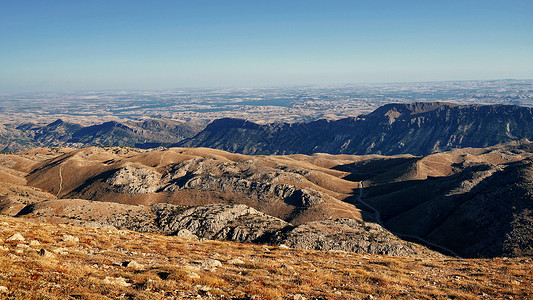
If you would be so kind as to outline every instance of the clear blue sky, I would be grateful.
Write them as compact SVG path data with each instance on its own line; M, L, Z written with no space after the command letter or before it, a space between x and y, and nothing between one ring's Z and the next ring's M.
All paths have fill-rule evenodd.
M0 92L106 89L163 89L167 88L319 84L521 78L533 78L533 0L438 1L428 0L323 1L185 0L166 1L108 0L0 0Z

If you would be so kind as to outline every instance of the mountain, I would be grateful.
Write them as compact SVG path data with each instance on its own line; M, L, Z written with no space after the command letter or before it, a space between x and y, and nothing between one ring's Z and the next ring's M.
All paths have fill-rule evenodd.
M143 148L168 147L204 147L245 154L308 154L319 153L342 154L377 154L390 155L403 154L424 155L458 148L473 147L486 147L522 139L533 139L533 108L510 105L459 105L442 102L421 102L405 104L389 104L381 107L369 114L335 121L321 120L305 123L275 123L263 125L240 119L225 118L215 120L208 125L170 120L149 119L138 122L120 122L112 121L85 127L59 120L44 126L28 123L16 126L6 125L0 128L0 146L2 150L17 151L41 147L58 146L79 148L90 146L123 146Z
M205 125L189 122L189 123L167 120L148 119L140 122L129 122L123 123L112 121L84 127L78 124L70 123L59 119L51 123L43 126L30 123L21 124L15 127L11 126L4 126L0 132L0 146L4 146L2 150L17 151L40 147L72 147L101 146L124 146L144 148L151 148L168 145L172 143L195 135L203 129Z
M244 154L290 154L299 153L306 154L319 153L342 154L378 154L389 155L402 154L425 155L457 148L474 147L486 147L522 139L533 139L533 108L510 105L459 105L441 102L421 102L406 104L388 104L377 109L372 113L354 118L347 118L335 121L322 120L306 123L289 123L261 125L238 119L223 119L215 120L196 136L175 144L182 147L206 147Z

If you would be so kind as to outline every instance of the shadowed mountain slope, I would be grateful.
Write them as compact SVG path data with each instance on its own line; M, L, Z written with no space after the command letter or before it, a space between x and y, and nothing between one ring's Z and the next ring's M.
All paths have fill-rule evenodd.
M393 160L390 167L383 167L387 162L361 162L339 168L351 172L350 179L363 181L364 188L362 200L377 210L384 226L393 232L420 237L436 244L444 246L466 257L520 256L533 254L533 169L531 143L527 144L485 149L466 149L433 155L404 162L400 169ZM382 168L372 168L372 173L367 169L382 164Z
M475 147L485 147L521 139L533 139L533 109L526 107L507 105L461 105L439 102L430 103L388 104L367 115L335 121L320 120L307 123L261 125L238 119L225 119L215 120L193 138L182 141L176 145L190 147L206 147L247 154L288 154L297 153L310 154L314 153L349 154L383 154L387 155L402 154L424 155L456 148Z

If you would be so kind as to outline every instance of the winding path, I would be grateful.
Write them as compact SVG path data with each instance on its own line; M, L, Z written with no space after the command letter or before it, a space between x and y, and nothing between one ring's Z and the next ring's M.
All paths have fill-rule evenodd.
M433 243L422 238L418 236L394 232L386 228L382 221L379 211L375 208L366 202L361 199L363 194L363 182L359 180L359 194L356 201L361 203L367 207L375 213L376 220L379 225L388 230L395 235L400 237L414 239L418 240L424 244L432 246L441 250L445 252L449 253L458 258L463 258L452 250L448 248Z
M59 198L59 195L62 190L62 185L63 181L62 172L63 165L60 165L59 172L59 176L60 180L59 185L59 189L57 194L56 197Z
M164 150L162 151L163 153L161 157L160 156L160 160L158 166L161 166L163 159L164 158L167 153L168 155L168 151L167 150L169 149Z

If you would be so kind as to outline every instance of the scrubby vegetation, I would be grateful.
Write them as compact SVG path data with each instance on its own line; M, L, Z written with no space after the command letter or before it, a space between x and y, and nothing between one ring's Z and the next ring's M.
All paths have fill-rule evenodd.
M469 259L398 257L337 252L289 249L283 246L275 247L216 241L202 241L120 230L109 230L42 223L8 217L0 217L0 298L11 299L181 299L185 298L222 299L249 299L254 296L258 299L311 299L481 299L527 299L533 295L533 275L530 258ZM25 239L9 238L17 233Z

